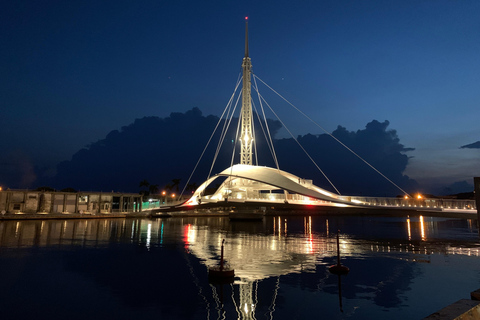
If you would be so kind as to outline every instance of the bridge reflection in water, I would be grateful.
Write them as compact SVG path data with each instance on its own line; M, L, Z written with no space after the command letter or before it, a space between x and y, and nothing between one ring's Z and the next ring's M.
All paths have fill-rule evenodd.
M373 218L361 217L306 217L266 217L263 222L254 223L240 222L231 223L227 218L174 218L153 220L141 219L21 221L4 221L0 223L0 249L18 250L32 248L53 248L71 250L75 248L107 249L120 245L133 245L147 253L157 253L161 250L179 246L184 252L190 275L178 275L182 277L191 276L207 305L207 314L218 312L219 317L250 319L258 318L260 313L267 318L283 318L275 314L282 285L291 285L296 282L314 292L324 291L333 294L338 291L332 277L325 269L335 261L337 228L341 229L340 244L343 259L352 271L347 278L351 283L344 281L344 294L350 298L371 300L385 308L392 302L396 308L408 299L401 297L409 290L414 277L411 271L399 275L399 264L391 264L392 270L382 270L389 267L388 263L384 265L379 275L375 268L367 269L369 259L386 263L386 258L409 263L429 263L437 257L468 256L475 258L476 264L480 255L475 220L452 220L424 217ZM223 286L207 285L198 279L205 279L206 268L218 264L222 239L226 239L224 256L235 270L235 284ZM395 295L383 298L381 294L385 287L404 276L408 285L403 284L398 288L391 288ZM269 281L268 295L260 286L265 279ZM143 268L145 261L138 260L137 272ZM353 313L354 306L346 304L345 310ZM282 292L282 305L287 308L285 301L287 294ZM193 267L194 260L201 262L197 267ZM425 316L441 307L426 311ZM372 282L367 278L376 278ZM469 292L465 287L465 295Z

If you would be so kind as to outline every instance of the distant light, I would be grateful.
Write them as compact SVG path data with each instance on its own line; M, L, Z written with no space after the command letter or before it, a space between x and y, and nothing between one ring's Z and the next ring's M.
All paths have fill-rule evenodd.
M422 199L422 195L420 194L418 194L417 197L417 199Z
M405 194L404 199L407 199L410 198L406 195Z
M246 15L245 20L248 20L248 16L247 17Z

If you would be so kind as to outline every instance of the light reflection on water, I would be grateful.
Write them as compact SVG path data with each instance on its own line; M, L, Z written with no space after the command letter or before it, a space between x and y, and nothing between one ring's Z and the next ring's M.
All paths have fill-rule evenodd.
M469 296L470 291L480 288L480 250L476 221L419 217L266 217L263 222L231 222L226 218L221 218L115 219L28 221L0 221L0 267L11 268L25 264L25 270L18 274L17 283L44 277L51 279L48 285L57 288L66 281L89 283L89 290L109 299L92 310L102 313L109 308L116 308L120 319L141 315L146 319L164 316L173 319L269 319L313 318L322 315L335 319L365 319L389 317L393 319L422 318L448 304ZM218 264L222 239L226 239L224 256L235 270L236 278L234 284L216 285L207 283L207 268ZM43 288L26 285L25 290L11 289L0 296L0 307L13 313L20 312L12 307L33 291L41 296ZM336 262L336 231L340 229L340 243L342 262L351 268L350 274L340 279L328 273L327 267ZM53 306L59 297L52 291L48 300ZM79 318L92 316L87 309L79 312ZM6 274L0 275L0 283L7 283ZM181 309L187 300L190 310ZM48 270L57 270L57 274L51 275Z

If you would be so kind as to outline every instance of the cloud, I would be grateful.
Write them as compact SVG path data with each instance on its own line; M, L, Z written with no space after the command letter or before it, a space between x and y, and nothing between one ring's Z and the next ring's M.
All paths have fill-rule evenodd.
M327 134L315 135L308 134L297 138L298 140L316 162L318 166L335 186L341 194L391 196L402 194L401 190L379 174L363 161L337 142ZM336 138L398 186L408 192L417 189L417 182L403 174L410 158L404 153L415 149L405 147L399 140L396 130L388 129L389 123L386 119L383 123L373 119L363 130L349 131L340 125L332 134ZM313 179L315 184L334 191L326 179L307 158L302 157L302 151L291 138L278 141L279 158L291 159L280 164L283 169L309 179Z
M450 195L462 193L466 193L473 192L474 188L473 184L466 181L457 181L445 187L437 192L441 195Z
M480 141L479 141L466 145L460 147L460 148L465 149L463 148L476 149L480 149Z
M220 118L213 116L203 116L199 109L195 108L185 113L173 113L167 118L149 117L137 119L131 124L118 130L111 131L106 137L75 153L71 160L60 163L57 168L57 175L48 184L58 189L69 187L81 190L116 191L135 192L139 190L139 182L145 179L161 188L174 179L182 179L181 184L185 184ZM308 134L297 138L302 145L343 194L384 195L396 195L402 192L327 135L314 135ZM409 159L404 153L413 149L403 146L399 141L396 131L388 129L389 121L379 122L375 120L367 124L365 129L353 132L339 126L332 134L397 184L403 188L410 188L417 183L403 174ZM309 160L293 139L275 139L274 144L281 169L307 179L313 179L315 184L332 190L330 184ZM235 142L236 120L235 118L227 133L213 170L211 166L217 146L216 143L211 143L190 182L201 183L207 178L209 172L215 174L230 166L234 146L238 160L239 146ZM260 138L261 130L257 128L258 165L275 166L267 144ZM270 120L268 125L274 137L282 125L277 121ZM220 132L211 140L218 141Z

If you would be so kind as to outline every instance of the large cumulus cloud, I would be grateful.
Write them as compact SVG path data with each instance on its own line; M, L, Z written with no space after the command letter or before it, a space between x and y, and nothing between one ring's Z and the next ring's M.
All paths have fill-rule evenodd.
M162 187L174 179L182 179L182 183L186 182L219 119L215 116L203 116L199 109L195 108L185 113L173 113L167 118L149 117L135 120L131 125L110 132L106 137L75 153L71 160L63 162L58 165L56 177L50 181L51 185L57 188L71 187L83 190L123 191L136 192L140 181L145 179ZM326 134L318 135L308 134L298 137L299 141L342 194L385 195L394 195L402 193L377 173ZM413 149L402 146L395 130L388 129L389 121L380 122L375 120L366 125L365 129L354 132L340 126L332 134L402 188L413 188L417 183L403 174L409 159L405 153ZM279 139L274 141L281 169L288 171L304 178L313 179L315 184L329 189L333 189L323 176L304 154L293 139ZM232 125L228 133L212 173L216 173L229 166L235 138L236 125ZM198 184L204 181L209 171L216 145L212 144L197 169L192 181ZM258 137L259 165L274 166L266 145ZM280 127L280 122L270 120L269 127L274 135Z

